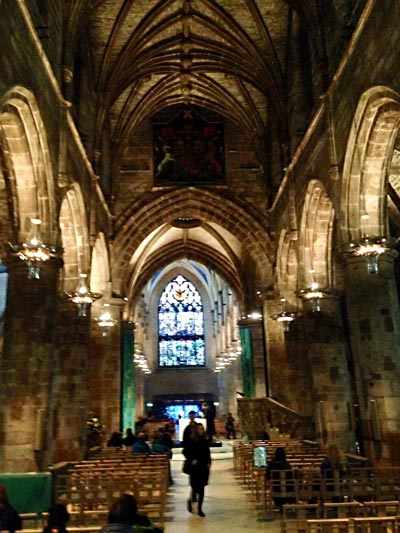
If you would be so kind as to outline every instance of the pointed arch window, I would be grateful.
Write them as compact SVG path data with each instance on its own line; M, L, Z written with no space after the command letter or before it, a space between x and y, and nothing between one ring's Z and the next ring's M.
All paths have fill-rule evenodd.
M159 367L188 367L205 366L204 320L202 299L195 286L182 275L178 275L167 284L160 298L158 311L159 325Z

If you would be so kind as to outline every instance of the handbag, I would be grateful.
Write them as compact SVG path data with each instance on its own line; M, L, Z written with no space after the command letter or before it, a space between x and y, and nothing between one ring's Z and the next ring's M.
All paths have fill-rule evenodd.
M182 471L187 475L191 475L192 471L191 464L190 460L186 459L185 460L183 464Z

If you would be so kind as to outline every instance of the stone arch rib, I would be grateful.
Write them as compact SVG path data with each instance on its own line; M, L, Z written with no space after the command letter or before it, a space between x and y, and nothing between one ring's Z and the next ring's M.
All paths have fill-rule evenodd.
M192 187L188 187L146 197L132 206L116 223L117 235L114 243L113 256L113 277L115 290L123 293L127 291L124 285L124 272L134 251L149 234L162 224L169 223L178 217L197 218L206 221L216 222L237 237L257 264L259 281L266 284L271 283L273 250L266 217L252 206L242 201L233 199L217 192Z
M104 233L99 233L95 242L92 253L91 272L91 290L103 294L107 291L110 279L110 269L108 249Z
M298 262L296 250L296 238L293 233L285 229L281 231L278 248L277 257L277 278L279 291L279 295L292 303L295 303L294 295L297 289L297 280Z
M343 242L358 238L364 234L373 235L386 235L387 231L386 202L386 187L388 167L390 162L394 144L400 125L400 95L388 87L382 86L375 86L366 91L361 97L354 116L349 136L344 164L340 204L341 237ZM360 219L365 213L369 217L365 222Z
M235 293L239 301L243 302L243 287L236 271L223 257L220 257L207 246L194 242L192 246L188 243L176 242L159 250L159 252L151 257L145 267L140 273L135 282L129 290L128 294L130 301L135 301L145 285L154 274L160 269L172 263L181 259L186 259L196 261L208 267L217 273L228 283Z
M45 127L34 95L24 87L16 86L5 93L0 100L0 147L4 153L4 157L12 203L14 230L15 235L18 240L23 241L29 228L29 218L39 217L42 221L41 231L43 241L56 244L58 240L58 228L57 224L54 179Z
M62 244L64 251L64 291L68 292L75 289L80 273L87 273L90 265L90 249L87 222L81 189L76 182L66 192L61 204L60 213L60 225Z
M317 281L320 287L330 287L332 282L332 239L334 219L334 211L332 203L322 183L317 180L311 180L307 188L301 221L301 225L299 239L299 263L303 267L299 275L302 284L299 288L309 287L313 281ZM308 271L315 270L313 275Z

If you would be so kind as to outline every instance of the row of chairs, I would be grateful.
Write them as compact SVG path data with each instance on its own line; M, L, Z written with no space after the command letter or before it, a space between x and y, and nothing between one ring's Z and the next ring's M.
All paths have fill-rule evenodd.
M305 469L313 471L318 468L323 458L323 454L315 444L298 441L274 442L253 441L249 443L237 442L234 446L234 467L243 484L249 487L252 494L257 500L261 498L265 490L265 468L261 468L255 465L253 459L253 451L255 447L259 448L261 446L266 448L266 454L268 458L273 456L275 449L279 446L285 448L287 458L294 470L301 469Z
M295 529L290 530L286 529L287 532L294 533L400 533L400 517L392 516L390 517L374 517L327 519L308 520L304 522L296 524Z
M264 517L271 518L277 515L277 507L273 502L293 502L284 504L281 519L283 533L326 531L332 533L345 531L358 532L398 531L398 518L400 514L400 467L374 468L354 467L345 473L334 472L330 479L321 475L320 466L322 455L319 449L314 448L314 460L309 458L313 453L310 447L303 448L299 442L292 443L286 447L287 457L293 468L290 474L286 471L276 471L271 473L269 481L266 477L266 469L253 466L253 448L260 445L259 441L249 443L238 443L235 447L235 469L242 482L249 488L258 508L262 511ZM274 448L282 443L268 443L268 454L273 453Z
M102 527L106 522L106 512L102 513L100 517L93 516L93 518L90 517L91 511L85 513L85 517L81 524L81 517L78 518L76 512L72 511L70 514L70 521L68 525L68 533L96 533L101 531ZM21 516L23 524L23 533L42 533L45 525L46 525L48 513L22 513Z
M321 462L321 453L316 451L316 459L311 465L309 461L302 462L310 454L301 451L296 455L288 456L288 460L292 467L292 475L288 476L285 471L278 471L272 474L273 483L268 484L265 473L265 468L256 467L253 463L252 449L259 443L251 443L244 446L235 446L235 467L242 482L250 488L251 492L257 500L279 496L273 492L278 492L284 497L293 499L297 502L306 501L335 499L337 501L354 501L377 500L384 501L400 499L400 467L353 467L345 473L334 472L331 478L327 478L322 475L319 466Z
M371 501L362 503L358 502L318 502L318 504L310 504L306 503L298 504L287 504L283 505L282 522L288 531L293 531L291 524L301 522L312 519L328 519L384 517L393 516L400 516L400 500L383 502L379 501ZM282 531L286 531L284 526Z
M115 457L112 452L108 455L103 454L99 459L93 459L75 464L65 473L60 474L55 476L55 501L67 505L77 527L103 525L110 505L117 498L126 493L134 495L138 503L139 512L145 514L151 518L156 525L163 526L167 499L167 494L169 483L169 471L168 458L160 454L127 454L122 457Z
M265 473L258 478L259 485L255 493L269 500L281 497L298 502L329 501L355 501L364 502L369 500L376 501L385 501L398 500L400 496L400 468L395 467L391 468L377 468L359 469L346 474L334 470L331 477L326 477L318 470L301 469L293 470L289 476L287 471L271 471L271 482L266 479Z

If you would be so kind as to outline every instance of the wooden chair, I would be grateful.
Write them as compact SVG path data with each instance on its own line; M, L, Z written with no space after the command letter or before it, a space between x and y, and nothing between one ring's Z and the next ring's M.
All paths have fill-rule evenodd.
M281 508L286 503L297 503L299 500L299 493L297 481L292 470L272 470L270 473L270 479L268 480L269 496L270 505L274 504Z
M348 501L346 502L323 502L321 508L322 506L322 514L324 518L347 518L364 516L364 506L360 502L352 501Z
M400 500L392 500L390 501L367 501L363 503L363 515L366 517L396 516L400 516Z
M321 508L319 504L284 504L283 508L281 526L281 531L284 533L307 532L307 520L314 518L321 518Z
M378 500L376 477L374 473L374 469L361 467L362 468L353 468L349 474L348 473L350 495L351 499L363 502L369 500Z
M307 520L307 533L347 533L352 530L350 529L351 525L349 519L341 519L325 519Z
M400 522L399 517L366 517L362 518L353 518L353 533L399 533L400 529Z

